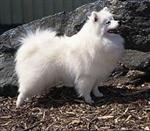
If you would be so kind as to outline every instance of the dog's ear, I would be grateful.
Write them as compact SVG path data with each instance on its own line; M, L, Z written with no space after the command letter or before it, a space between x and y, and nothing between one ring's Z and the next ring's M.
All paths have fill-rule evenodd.
M90 19L94 22L97 22L98 20L98 16L96 11L94 11L90 14L92 15L88 18Z
M105 7L101 10L108 11L109 12L110 11L108 7Z

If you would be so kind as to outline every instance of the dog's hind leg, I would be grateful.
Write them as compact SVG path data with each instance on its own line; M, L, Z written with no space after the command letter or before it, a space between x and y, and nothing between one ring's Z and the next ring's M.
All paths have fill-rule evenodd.
M27 98L25 94L23 93L19 93L16 104L17 109L20 105L22 105L25 99Z
M22 105L24 101L31 98L32 96L33 93L34 95L34 91L31 90L34 88L28 88L34 86L29 84L28 86L23 85L25 84L20 84L19 90L19 94L17 98L16 105L16 107L18 107ZM29 83L29 82L28 81L28 83Z

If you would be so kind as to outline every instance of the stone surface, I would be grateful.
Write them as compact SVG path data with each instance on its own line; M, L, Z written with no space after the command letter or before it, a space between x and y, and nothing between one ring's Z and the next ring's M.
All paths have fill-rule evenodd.
M124 65L126 67L130 69L140 70L143 71L150 72L150 52L145 52L147 53L135 50L126 50L125 55L122 60L122 62Z
M106 6L110 8L115 15L115 17L121 21L121 25L118 31L126 40L125 47L132 50L126 50L126 54L122 61L123 65L128 69L133 69L140 70L145 72L149 72L150 70L150 14L150 0L144 0L141 1L137 0L112 0L114 1L108 0L109 1L103 0L98 0L98 1L83 6L71 12L63 12L34 21L23 25L8 31L4 33L0 36L0 95L15 95L17 88L17 80L16 76L14 72L14 59L15 53L19 46L18 38L23 35L29 30L34 30L38 28L49 28L51 27L58 31L59 35L66 34L70 36L78 32L83 25L87 19L87 16L94 10L99 10Z

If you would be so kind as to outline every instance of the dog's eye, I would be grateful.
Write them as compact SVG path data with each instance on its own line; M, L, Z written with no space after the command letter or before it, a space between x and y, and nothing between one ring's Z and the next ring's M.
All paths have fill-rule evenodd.
M106 24L108 25L112 22L109 21L107 21Z

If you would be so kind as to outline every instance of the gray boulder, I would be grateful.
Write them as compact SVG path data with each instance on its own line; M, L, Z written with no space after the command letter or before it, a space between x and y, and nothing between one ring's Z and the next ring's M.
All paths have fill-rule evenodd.
M122 60L122 63L123 65L131 70L139 70L144 71L148 73L150 72L150 52L145 52L147 53L135 50L132 50L128 49L130 50L126 50L125 55Z
M17 89L17 78L14 71L14 63L15 65L14 59L16 51L20 45L18 41L18 38L23 35L29 30L35 30L40 27L41 28L49 28L51 27L58 31L58 35L63 35L64 33L70 36L78 32L81 28L87 19L87 16L94 10L99 10L106 6L110 8L115 15L115 17L121 21L121 25L118 31L125 39L126 41L125 45L126 49L131 49L126 51L126 54L122 62L128 69L134 69L141 70L146 72L150 72L149 66L150 60L150 56L148 52L150 52L150 0L144 0L141 1L137 0L113 0L115 1L97 0L99 1L82 6L71 12L63 12L50 16L19 26L4 33L0 37L0 95L11 96L16 95Z

